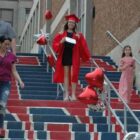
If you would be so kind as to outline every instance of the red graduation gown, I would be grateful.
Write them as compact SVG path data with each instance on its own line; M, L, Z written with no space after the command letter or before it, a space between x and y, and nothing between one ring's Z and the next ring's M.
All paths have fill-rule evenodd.
M72 64L73 72L72 70L73 76L71 78L71 82L73 82L77 83L78 79L80 64L80 59L81 57L83 61L88 61L90 57L90 53L88 48L87 43L82 33L78 33L79 35L79 37L78 37L75 32L72 38L76 40L76 44L74 45L73 50ZM56 35L53 40L52 45L53 49L57 55L57 59L55 68L54 77L53 81L56 83L64 83L64 68L62 64L62 57L64 49L65 46L62 44L60 42L63 37L66 37L67 33L65 32L61 33L56 34Z

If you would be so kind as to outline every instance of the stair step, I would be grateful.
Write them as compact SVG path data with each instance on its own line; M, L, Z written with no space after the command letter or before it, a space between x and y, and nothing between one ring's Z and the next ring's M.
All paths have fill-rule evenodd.
M118 138L120 139L122 134L121 133L101 132L103 133L85 132L73 132L57 131L31 131L15 130L8 130L10 131L6 131L5 134L6 134L5 138L10 138L17 139L15 138L21 139L25 139L27 140L28 138L33 139L37 139L35 140L39 139L44 140L48 139L55 140L53 139L58 140L83 140L81 139L86 140L93 140L101 138L101 140L108 140L106 139L113 140L117 140Z
M46 114L44 115L51 114L59 114L59 112L62 113L60 112L66 113L71 115L75 115L79 116L77 115L82 116L103 116L103 112L99 111L101 112L93 112L93 111L86 108L30 108L29 110L30 114Z
M68 101L64 102L64 101L53 100L51 101L47 100L49 101L45 100L15 100L10 99L9 98L8 103L7 105L10 106L14 106L12 105L17 106L21 106L28 107L26 106L35 107L67 107L78 108L76 107L81 108L86 108L88 107L84 104L78 101L72 101L74 102Z
M37 95L44 96L42 95L50 96L48 95L53 96L51 95L56 96L57 95L57 91L55 90L48 90L50 91L46 90L42 90L38 91L34 90L24 90L19 92L21 93L19 94L23 95L27 95L32 96L30 95L34 96L32 95ZM59 96L62 96L64 94L61 92L60 91ZM13 94L14 94L14 93L13 92Z
M61 112L62 112L62 111L67 113L68 114L74 115L87 116L104 116L104 113L100 111L96 112L94 112L91 110L87 108L74 108L70 107L64 108L60 107L62 108L55 107L51 108L53 107L37 107L33 108L33 107L28 108L30 107L18 106L8 106L8 110L12 113L24 113L28 114L26 113L35 114L44 114L46 115L50 113L51 111L53 114L53 111L55 115L56 114L58 113L55 111Z
M20 113L22 114L18 113L20 114L16 114L15 118L17 115L19 119L23 121L39 122L50 122L55 123L53 122L57 123L55 122L60 123L107 123L107 118L102 116L77 116L69 115L62 113L64 114L49 114L45 115L39 114L26 114ZM14 114L10 115L12 114L6 114L5 119L5 120L9 121L13 121L14 120L15 122Z
M5 121L4 123L5 129L10 130L27 130L44 131L57 131L74 132L108 132L109 130L109 125L107 124L102 123L100 124L94 123L90 124L86 124L70 123L56 123L44 122L46 123L42 122L30 122L26 121L26 122L21 121L23 122L9 121ZM114 131L115 129L115 132L121 132L121 129L119 125L113 124L111 126L111 131ZM136 126L137 128L139 127L135 125L130 125L129 124L128 128L132 129L132 126L135 128Z
M119 103L115 102L111 102L111 107L114 109L124 109L124 105L122 103L118 102ZM131 109L136 110L140 110L140 103L130 103L128 104Z
M51 85L49 84L46 86L34 86L28 85L26 88L25 86L25 90L32 90L30 91L34 90L36 91L39 90L37 91L44 90L46 91L51 90L49 91L53 90L56 90L57 88L57 86L52 84ZM24 89L23 90L24 92Z
M22 64L27 65L39 65L38 61L38 57L32 56L25 56L27 57L18 56L18 61L19 61L17 65L21 64L20 65Z
M4 125L6 129L6 138L16 140L16 137L21 140L28 139L36 139L66 140L121 140L123 135L121 132L121 127L117 124L116 120L112 115L111 120L111 132L109 133L108 119L107 114L107 109L103 112L94 112L91 110L84 104L78 101L62 101L63 97L62 91L56 100L57 94L57 85L52 82L52 72L50 68L48 73L47 71L46 62L44 64L42 60L42 55L34 54L29 55L23 54L23 58L20 58L19 53L18 55L21 64L17 64L17 69L21 77L25 83L25 88L21 90L16 84L14 80L12 80L12 84L11 93L8 102L8 112L6 113ZM116 66L113 62L110 57L102 56L94 56L96 63L105 70L105 73L110 80L112 81L114 86L118 89L120 75L121 73L116 71ZM79 73L80 82L85 88L88 84L85 80L85 74L91 71L89 62L85 63L81 62L80 75ZM119 102L118 103L118 98L114 92L115 91L111 91L111 106L115 109L123 109L123 105ZM133 92L130 107L139 109L139 103L140 99L136 92ZM128 115L128 122L127 131L137 131L138 127L129 114ZM76 95L79 95L83 90L79 84L77 90ZM118 116L123 123L123 117L122 112L118 112ZM138 116L140 114L136 112ZM33 63L37 61L37 63Z

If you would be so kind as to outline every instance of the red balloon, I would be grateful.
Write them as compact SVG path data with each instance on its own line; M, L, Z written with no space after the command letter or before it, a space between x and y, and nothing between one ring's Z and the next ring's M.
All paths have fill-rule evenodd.
M93 72L87 73L85 76L85 78L89 85L95 87L100 88L102 90L103 89L104 77L104 73L102 69L100 68L96 68Z
M47 60L50 66L53 67L55 66L55 60L53 56L54 55L48 55L47 58Z
M94 89L92 87L88 86L87 86L83 92L78 96L78 99L82 102L86 104L95 104L96 105L98 101L98 95Z
M44 14L46 20L49 20L53 17L51 11L50 10L46 10L45 12L45 16Z
M40 35L38 39L37 38L37 43L40 45L46 45L47 44L47 40L45 36L46 35Z

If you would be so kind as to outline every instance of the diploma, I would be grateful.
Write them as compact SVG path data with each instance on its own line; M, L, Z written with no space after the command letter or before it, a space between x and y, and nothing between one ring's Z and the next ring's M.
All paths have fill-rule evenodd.
M72 44L76 44L76 40L69 37L67 37L66 36L65 41Z

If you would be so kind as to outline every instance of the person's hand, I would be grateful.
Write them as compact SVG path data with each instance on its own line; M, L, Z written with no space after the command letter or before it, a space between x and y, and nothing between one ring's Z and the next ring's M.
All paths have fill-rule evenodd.
M78 33L76 33L76 38L77 36L79 40L80 37L80 34Z
M21 88L23 89L25 86L23 82L24 81L20 81L19 83Z
M17 65L19 62L20 62L18 57L16 60Z
M93 63L92 56L91 58L90 56L89 60L92 65Z
M65 37L63 37L60 42L62 45L65 41Z
M129 64L130 67L133 67L133 63L131 61Z
M134 66L132 62L130 65L130 67L133 67Z

